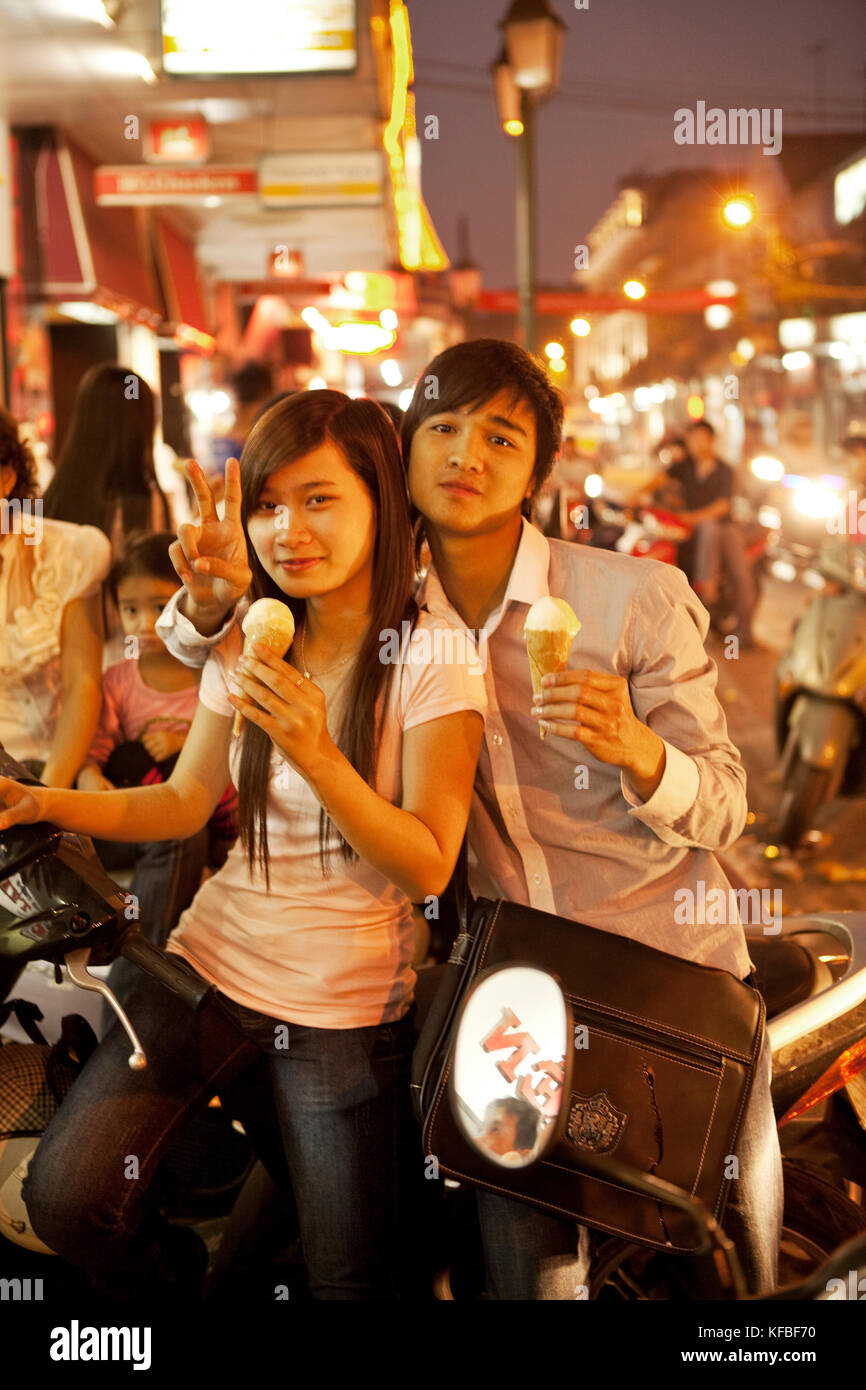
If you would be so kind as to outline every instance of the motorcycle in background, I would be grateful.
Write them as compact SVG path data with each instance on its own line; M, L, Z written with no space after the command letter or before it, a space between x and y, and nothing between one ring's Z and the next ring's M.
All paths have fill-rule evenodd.
M820 808L837 795L860 795L866 788L866 554L854 546L829 546L807 557L792 551L776 557L771 570L777 577L801 579L817 591L778 664L775 684L774 719L782 789L780 801L770 832L777 843L795 850L813 824Z

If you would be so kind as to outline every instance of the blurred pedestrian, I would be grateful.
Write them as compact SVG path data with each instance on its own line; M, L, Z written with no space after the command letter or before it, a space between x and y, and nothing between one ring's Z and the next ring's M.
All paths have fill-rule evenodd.
M124 536L133 531L173 529L173 522L167 502L157 480L154 463L155 403L153 393L145 380L125 366L104 363L89 370L78 385L72 416L57 462L56 473L44 496L44 513L47 518L99 527L110 540L115 555L122 550Z
M111 563L109 540L96 527L43 518L40 499L34 498L35 470L31 450L19 437L17 422L0 408L0 490L3 524L0 536L0 742L13 757L26 764L47 785L69 788L84 758L97 722L101 700L102 633L101 584Z

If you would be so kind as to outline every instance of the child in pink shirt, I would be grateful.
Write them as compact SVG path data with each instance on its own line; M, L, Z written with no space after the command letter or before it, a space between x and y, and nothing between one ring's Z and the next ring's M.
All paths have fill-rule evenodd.
M170 532L136 533L128 539L107 580L124 631L124 658L107 669L103 676L103 701L99 722L85 763L79 772L76 784L80 790L99 791L167 780L186 738L198 704L199 671L185 666L170 654L155 633L155 621L178 586L168 551L174 537ZM99 840L94 843L107 872L133 864L135 869L129 890L139 913L142 933L161 946L181 914L193 899L208 861L212 832L226 840L234 838L233 806L236 794L230 785L209 826L187 838L134 844ZM110 971L110 986L124 1000L136 975L135 969L119 959ZM114 1019L112 1011L104 1011L104 1028Z

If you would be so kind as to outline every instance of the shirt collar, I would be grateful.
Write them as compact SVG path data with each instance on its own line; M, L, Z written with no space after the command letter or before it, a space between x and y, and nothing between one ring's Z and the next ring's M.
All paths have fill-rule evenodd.
M550 548L547 538L524 518L519 545L502 602L488 617L485 628L489 635L497 628L510 603L522 603L529 606L539 598L549 596L549 582ZM463 622L452 606L445 593L432 561L415 597L420 607L425 607L432 614L463 626Z

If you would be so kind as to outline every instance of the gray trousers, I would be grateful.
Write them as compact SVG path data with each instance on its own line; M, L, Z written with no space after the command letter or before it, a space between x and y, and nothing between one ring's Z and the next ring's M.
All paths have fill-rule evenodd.
M723 571L727 571L732 581L739 632L744 635L750 634L757 596L753 573L748 561L745 534L736 522L715 519L700 523L695 529L694 578L695 583L704 583L719 579Z

